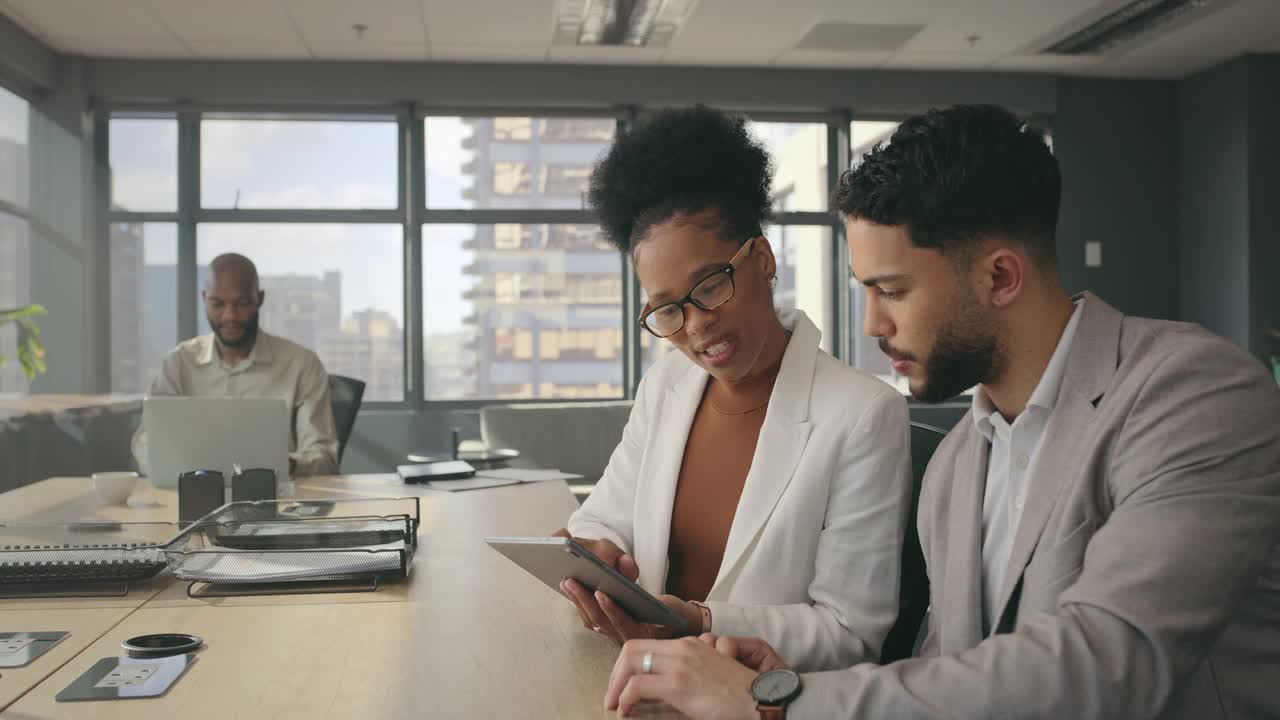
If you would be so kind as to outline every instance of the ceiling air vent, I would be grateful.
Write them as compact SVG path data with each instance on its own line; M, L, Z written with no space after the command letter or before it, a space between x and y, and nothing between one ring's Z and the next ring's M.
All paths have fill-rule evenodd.
M606 45L642 47L664 47L669 45L676 32L688 16L696 0L559 0L553 45Z
M1069 55L1100 54L1124 45L1129 45L1140 38L1149 39L1158 29L1167 31L1230 3L1235 0L1136 0L1125 5L1051 45L1042 53Z

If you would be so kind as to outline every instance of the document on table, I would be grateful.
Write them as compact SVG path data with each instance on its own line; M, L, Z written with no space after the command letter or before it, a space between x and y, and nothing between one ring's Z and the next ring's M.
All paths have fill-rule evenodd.
M211 583L242 583L302 581L319 577L352 576L397 571L400 567L403 542L374 547L381 551L330 551L277 553L255 552L190 553L183 560L182 567L174 574L183 580Z
M426 481L422 485L432 489L452 492L487 488L518 484L519 480L485 477L477 475L477 477L455 480Z
M572 480L581 479L583 475L562 472L558 470L509 468L482 470L476 472L477 477L511 480L517 482L540 482L558 480Z

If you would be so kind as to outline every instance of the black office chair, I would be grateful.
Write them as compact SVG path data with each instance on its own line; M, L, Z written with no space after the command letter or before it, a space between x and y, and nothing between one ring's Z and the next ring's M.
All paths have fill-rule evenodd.
M917 512L923 479L928 462L946 434L943 430L926 424L912 421L910 425L910 434L913 487L902 557L899 596L899 615L885 641L881 656L881 663L886 664L913 656L917 650L922 622L929 605L929 582L917 529Z
M338 438L338 461L340 465L360 407L366 386L364 382L348 377L330 374L329 379L329 386L332 410Z

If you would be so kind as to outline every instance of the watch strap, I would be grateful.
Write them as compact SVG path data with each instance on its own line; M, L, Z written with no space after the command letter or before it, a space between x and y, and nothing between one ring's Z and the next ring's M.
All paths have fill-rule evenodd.
M756 707L758 713L761 720L785 720L785 706L765 705L758 703Z

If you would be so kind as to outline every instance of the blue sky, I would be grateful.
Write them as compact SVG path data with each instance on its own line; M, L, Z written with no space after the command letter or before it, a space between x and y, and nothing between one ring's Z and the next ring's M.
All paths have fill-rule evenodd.
M396 201L396 125L392 122L314 122L211 119L202 124L202 205L213 208L394 208ZM343 272L343 315L373 307L402 319L403 270L400 226L206 224L199 230L198 260L204 263L220 252L237 251L254 259L262 274L321 274L329 269ZM123 209L169 211L176 209L177 127L173 120L119 119L112 123L111 148L114 202ZM459 272L471 257L460 245L472 233L468 226L428 226L424 235L426 316L429 332L456 332L471 308L460 296L472 282ZM468 131L458 118L432 118L428 173L431 201L441 207L463 207L461 167L471 156L460 144ZM146 264L175 264L177 242L169 228L150 227L145 250Z

